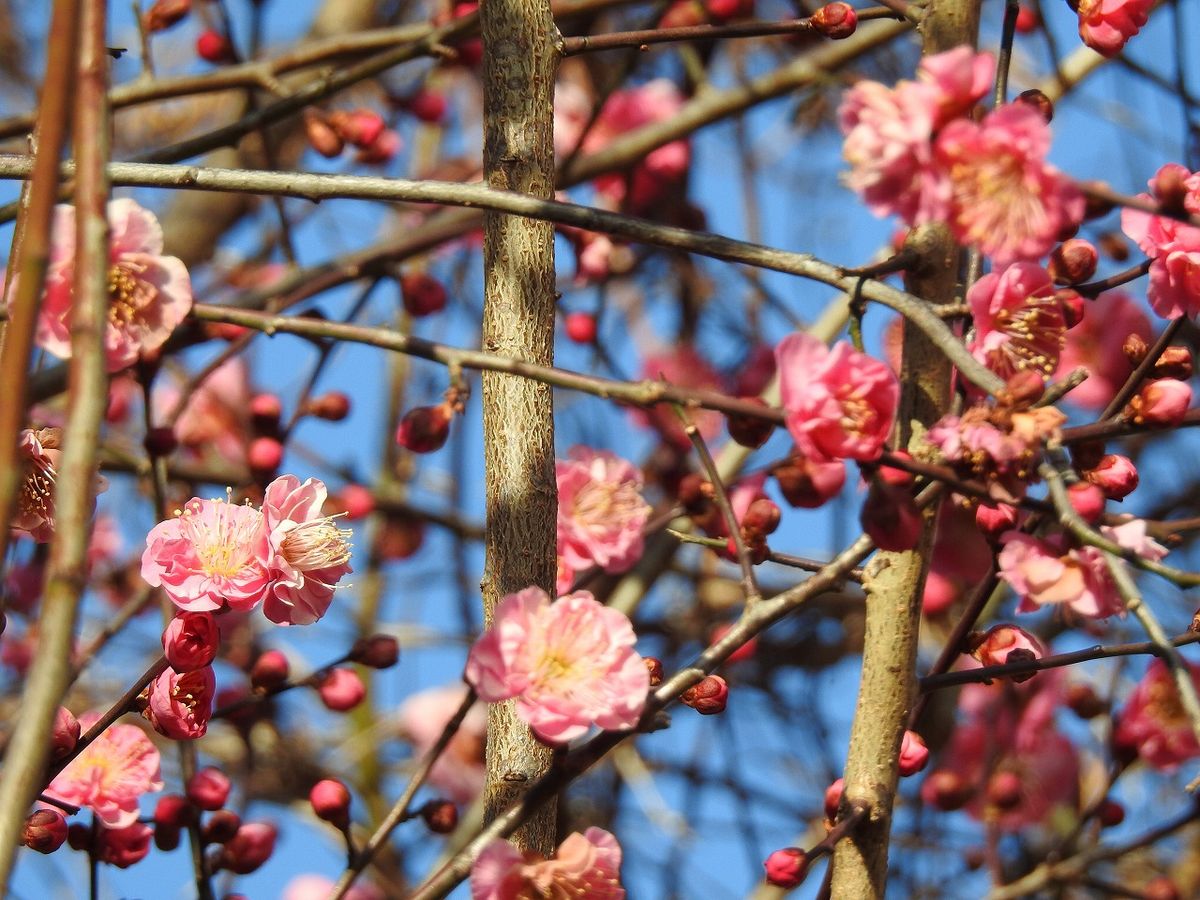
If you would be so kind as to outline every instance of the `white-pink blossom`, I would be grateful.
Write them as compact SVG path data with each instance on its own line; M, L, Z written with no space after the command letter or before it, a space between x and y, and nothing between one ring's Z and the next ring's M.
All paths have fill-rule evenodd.
M569 450L568 459L555 461L558 493L557 532L558 552L573 571L596 565L611 573L627 571L641 555L643 546L642 530L652 510L641 494L643 482L641 472L629 462L611 453L578 446Z

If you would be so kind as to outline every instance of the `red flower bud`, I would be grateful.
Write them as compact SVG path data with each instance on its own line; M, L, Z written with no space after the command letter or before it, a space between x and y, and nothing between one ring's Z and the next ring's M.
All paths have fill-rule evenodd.
M849 4L842 2L834 2L826 5L817 10L811 17L811 22L815 30L824 36L834 40L848 38L856 31L857 16L856 11Z
M1093 524L1097 522L1103 513L1106 498L1102 490L1094 484L1083 482L1078 482L1067 487L1068 497L1073 508L1087 522Z
M81 726L72 713L64 707L59 707L52 725L51 736L51 760L56 761L66 758L74 749L81 734Z
M826 819L832 822L836 820L844 790L844 778L838 778L828 786L824 794L824 810Z
M310 110L305 113L304 120L305 132L310 146L323 157L331 159L341 156L345 146L345 141L324 115L316 111Z
M342 782L332 779L325 779L316 783L310 791L309 800L317 817L343 830L349 826L350 792Z
M1037 89L1029 89L1017 95L1015 102L1023 103L1035 109L1043 118L1048 123L1052 121L1054 114L1054 105L1050 98L1043 92Z
M408 313L415 317L422 317L441 311L445 307L447 299L446 289L441 282L424 272L410 272L404 274L400 280L403 305Z
M170 455L178 446L178 440L172 428L166 427L154 427L147 432L143 443L146 450L151 456L161 457Z
M860 513L860 519L864 530L881 550L899 552L913 549L920 539L924 525L922 517L911 496L901 490L884 487L877 483L871 486Z
M949 770L938 770L929 775L922 787L922 796L925 801L943 811L955 811L966 805L974 792L973 786L957 773Z
M845 464L840 461L813 461L800 456L793 456L788 462L776 467L772 472L786 501L794 507L807 508L817 508L841 492L845 479Z
M1173 345L1166 347L1154 366L1154 376L1165 378L1172 378L1186 381L1192 377L1194 369L1192 352L1190 348L1183 346Z
M1181 422L1188 410L1192 399L1192 391L1189 385L1176 379L1164 378L1146 383L1137 395L1128 403L1125 413L1135 424L1153 427L1169 427L1177 425Z
M185 787L186 797L201 810L212 811L221 809L227 800L231 787L230 779L221 771L214 767L206 767L197 771L188 781Z
M330 125L344 141L360 148L367 148L374 144L385 130L385 124L380 114L368 109L361 108L351 111L338 110L327 116Z
M278 395L271 393L260 393L253 396L250 405L250 411L256 427L262 432L270 432L278 427L282 413L282 404Z
M365 697L365 686L357 674L353 670L345 668L334 668L322 678L317 687L321 700L328 709L340 712L348 711L358 705Z
M191 0L157 0L143 15L143 26L147 33L153 33L165 30L176 24L188 15L191 10Z
M726 707L728 694L728 685L722 677L714 675L708 675L701 681L684 692L680 698L681 702L704 715L718 714L724 711Z
M572 342L579 344L593 344L596 340L598 331L596 317L590 313L580 312L574 312L567 315L564 320L564 329L567 336Z
M47 854L54 852L66 841L68 830L68 826L64 816L55 810L39 809L28 816L25 821L22 838L23 845L40 853Z
M426 123L432 124L440 122L445 116L448 104L444 95L437 91L422 88L404 102L404 107L418 119Z
M211 29L207 29L200 34L196 43L196 52L199 57L213 64L220 64L232 62L237 58L233 48L227 37Z
M349 660L376 669L387 669L397 664L399 658L400 650L398 640L390 635L377 634L356 640L349 654Z
M1086 282L1095 274L1099 255L1096 247L1086 240L1078 238L1072 238L1055 248L1050 257L1048 271L1055 283L1062 285L1076 285Z
M239 828L234 836L226 842L219 859L219 866L236 874L243 875L253 872L269 859L273 852L277 836L277 831L274 826L264 823L247 823Z
M196 820L196 809L184 796L177 794L166 794L157 799L153 818L156 826L165 826L179 828L185 827Z
M1019 7L1015 25L1015 29L1018 33L1025 34L1031 33L1037 29L1041 23L1037 13L1030 7L1023 5Z
M305 407L306 412L310 415L328 421L341 421L346 418L351 409L351 400L345 393L338 391L330 391L308 401Z
M409 558L422 547L425 527L423 521L414 517L399 515L391 515L385 520L383 529L378 533L376 540L376 549L381 558L388 560L400 560Z
M741 521L743 532L750 532L762 535L774 533L780 524L781 514L779 507L771 500L767 498L760 498L753 501Z
M1171 214L1185 214L1187 210L1185 204L1189 191L1187 180L1190 174L1181 165L1165 165L1158 170L1151 184L1151 190L1162 211Z
M1019 517L1019 510L1012 506L1000 503L993 507L981 504L976 508L975 515L976 525L986 537L995 540L1004 532L1015 528Z
M262 653L255 662L250 672L251 685L257 690L269 691L282 685L288 680L290 669L287 657L279 650L269 650Z
M429 801L421 808L420 813L430 831L439 834L448 834L454 831L458 822L458 812L456 806L448 800L437 799Z
M1121 500L1137 488L1139 481L1138 471L1132 461L1127 457L1115 454L1109 454L1102 457L1096 467L1084 472L1084 477L1091 483L1095 485L1110 499Z
M206 612L181 612L173 618L164 631L162 641L166 658L176 672L182 673L200 669L211 664L215 658L219 648L220 635L216 620L212 613Z
M904 469L881 463L877 471L877 477L886 485L891 487L904 488L910 487L914 480L914 474ZM907 451L899 450L892 454L900 460L911 461L912 457Z
M261 477L268 477L274 474L278 469L283 457L283 446L278 440L268 437L260 437L251 442L247 455L247 459L252 472Z
M351 483L344 486L338 494L340 509L344 510L347 519L351 521L361 520L375 510L375 501L373 493L365 486Z
M907 777L922 771L927 764L929 757L929 751L923 739L916 733L910 730L906 730L903 737L899 758L899 773L901 777Z
M417 407L410 410L402 419L397 430L396 439L398 444L415 453L428 453L440 449L448 440L451 412L445 403L435 406Z
M1069 685L1066 692L1065 705L1081 718L1086 720L1105 714L1108 710L1108 705L1096 693L1090 685L1080 682L1076 682Z
M794 846L775 851L768 856L764 863L767 883L788 889L798 887L806 877L809 861L805 851Z
M1114 827L1122 823L1125 818L1125 808L1120 804L1110 799L1106 798L1101 804L1097 812L1097 818L1103 828Z
M175 825L156 824L154 828L154 843L157 849L166 852L172 851L178 847L181 840L181 829Z
M757 637L752 637L734 650L725 660L726 664L733 664L751 659L755 656L757 649ZM713 628L709 637L709 645L716 644L733 626L728 623L720 623Z
M138 862L148 854L153 831L146 825L136 822L130 826L114 829L100 827L95 836L95 854L99 861L121 868L126 868Z
M1068 329L1073 328L1084 319L1087 307L1085 299L1075 290L1068 288L1061 288L1055 292L1055 297L1061 308L1065 324Z
M776 426L769 420L746 415L728 414L726 422L728 431L731 438L740 445L752 449L756 449L764 445L774 432ZM768 405L762 398L755 396L742 396L740 400L767 409Z
M219 809L206 819L202 832L202 838L205 843L216 843L223 844L231 840L237 833L241 826L240 816L228 809Z
M1002 810L1011 810L1019 806L1023 799L1022 783L1020 778L1016 773L1009 771L998 771L992 775L988 782L986 791L988 803Z

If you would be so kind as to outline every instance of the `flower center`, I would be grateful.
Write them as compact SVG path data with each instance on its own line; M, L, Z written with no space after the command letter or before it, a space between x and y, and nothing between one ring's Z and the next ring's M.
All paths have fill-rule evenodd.
M194 715L201 701L205 699L204 681L197 672L189 672L181 676L171 689L171 695L172 699L187 708L188 712Z
M21 492L18 501L20 513L24 516L36 517L53 524L54 517L53 495L56 478L56 473L52 465L45 458L35 457L27 460L26 476L21 487Z
M156 294L155 288L140 276L145 271L145 266L125 260L111 265L108 271L107 285L109 297L108 320L111 325L118 327L131 325L140 319L143 313L152 303Z
M1149 687L1146 709L1149 715L1162 725L1169 728L1184 727L1187 723L1187 717L1181 702L1175 685L1168 681L1154 681Z
M848 434L860 436L872 430L877 417L876 411L866 399L850 393L854 388L844 387L839 398L841 404L842 414L839 423L842 429Z
M245 514L245 509L228 502L214 500L207 511L198 503L190 504L179 514L183 524L183 529L192 542L202 571L210 577L234 577L244 568L251 555L257 524L252 516Z
M1001 356L1001 363L1011 367L1011 371L998 372L1003 376L1029 367L1050 376L1056 369L1065 340L1066 325L1060 304L1052 297L1038 297L1030 296L1019 308L1001 311L995 318L995 328L1005 334L1009 339L993 353Z
M350 530L337 528L332 517L326 517L299 524L287 534L280 546L280 551L289 564L302 571L309 571L329 568L346 564L351 557L351 548L348 539L353 535Z
M582 523L591 531L606 531L614 528L640 511L643 502L635 486L629 482L614 483L592 481L576 493L573 504L573 518Z

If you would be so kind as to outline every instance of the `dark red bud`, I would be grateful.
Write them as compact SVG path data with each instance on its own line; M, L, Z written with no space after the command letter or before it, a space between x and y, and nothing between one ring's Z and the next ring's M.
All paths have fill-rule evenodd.
M456 806L448 800L430 800L421 809L421 815L430 831L439 834L448 834L454 831L458 822L458 812Z
M728 685L722 677L714 675L708 675L701 681L684 692L680 698L681 702L704 715L719 714L726 709L728 694Z
M653 657L644 657L643 661L649 673L650 686L655 687L662 683L664 676L664 668L661 660Z
M441 282L424 272L410 272L403 275L400 280L403 305L409 314L415 317L422 317L441 311L446 306L447 292Z
M740 445L752 449L756 449L762 446L771 436L775 429L775 424L766 419L730 413L727 417L727 428L731 438ZM765 409L769 408L767 403L761 397L747 396L739 398L744 402L750 403Z
M574 312L567 315L564 320L564 329L567 336L574 343L587 345L592 344L596 341L598 330L595 316L585 312Z
M55 810L39 809L28 816L25 821L22 838L23 845L40 853L47 854L54 852L66 841L68 833L68 825L63 815Z
M231 810L223 809L214 812L205 822L202 832L203 842L208 843L218 843L223 844L232 839L236 834L241 825L240 817Z
M1073 238L1056 247L1050 257L1048 268L1049 273L1057 285L1077 285L1088 281L1096 272L1099 254L1096 248L1089 242L1083 239Z
M405 414L399 425L396 436L397 443L414 453L426 453L433 452L443 447L449 436L451 413L445 404L435 406L415 407Z
M377 634L368 637L357 639L348 656L351 661L376 669L386 669L396 665L399 659L400 649L397 639L389 635Z
M1017 95L1016 102L1022 103L1035 109L1047 123L1052 121L1054 114L1054 104L1046 94L1037 89L1029 89Z
M815 30L826 37L835 40L849 38L856 31L857 15L855 9L845 2L834 2L826 5L817 10L811 17L811 21Z

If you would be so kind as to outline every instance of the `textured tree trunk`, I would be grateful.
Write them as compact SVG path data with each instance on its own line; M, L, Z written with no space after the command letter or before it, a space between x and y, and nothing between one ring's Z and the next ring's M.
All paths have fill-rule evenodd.
M557 498L554 465L552 392L548 386L514 376L487 372L482 378L486 482L486 565L482 588L485 618L490 625L497 601L506 594L535 584L553 595L556 576L555 546ZM480 10L484 49L484 172L489 186L549 198L553 189L552 101L557 60L556 31L548 0L484 0ZM554 317L553 229L549 224L492 212L485 217L483 349L540 364L552 364ZM486 816L489 820L521 794L551 763L552 753L516 718L513 701L490 707L487 746ZM512 837L519 846L549 855L555 847L555 807L547 805Z
M906 552L878 552L869 565L863 583L866 594L866 617L862 674L844 776L843 814L850 803L866 803L872 811L866 821L836 845L830 895L838 898L882 898L885 893L893 805L898 779L899 750L916 689L915 668L921 601L933 538L936 505L924 512L925 527L917 548ZM905 322L903 334L902 392L899 405L897 446L909 447L947 410L951 387L951 365L919 330ZM936 305L955 302L961 253L946 227L939 223L914 230L906 245L919 253L919 264L908 272L906 289ZM922 29L925 56L963 44L975 44L978 27L979 0L936 0L928 6Z

